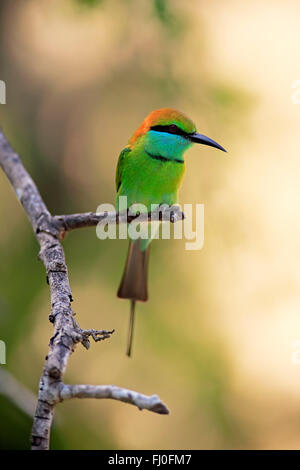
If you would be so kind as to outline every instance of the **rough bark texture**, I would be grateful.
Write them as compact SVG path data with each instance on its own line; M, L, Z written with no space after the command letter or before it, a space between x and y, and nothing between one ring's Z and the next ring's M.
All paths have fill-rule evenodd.
M70 385L65 385L62 381L69 357L78 343L82 343L87 349L90 345L89 336L97 341L109 338L114 331L98 330L82 330L74 318L74 313L71 306L73 300L63 248L60 241L67 231L82 227L94 226L100 223L106 224L132 221L137 216L122 216L104 213L100 214L90 213L56 216L52 216L48 210L34 182L24 167L20 158L13 150L0 129L0 165L7 176L16 193L18 198L24 209L31 224L40 247L39 258L44 264L50 289L51 311L49 317L54 326L54 332L49 344L49 351L46 358L40 381L37 404L33 424L31 440L32 449L49 449L51 425L56 404L62 400L75 397L84 398L110 398L132 404L140 408L162 414L168 414L168 409L156 395L146 396L136 392L112 386ZM169 208L165 213L169 211L172 223L185 217L177 208L173 209ZM157 211L152 220L162 220L162 215ZM151 214L146 214L145 218L150 218Z

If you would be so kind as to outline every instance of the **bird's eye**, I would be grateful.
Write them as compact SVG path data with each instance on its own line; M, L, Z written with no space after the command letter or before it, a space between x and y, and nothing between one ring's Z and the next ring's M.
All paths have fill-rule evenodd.
M169 131L172 133L176 133L178 129L176 125L175 124L171 124L169 127Z

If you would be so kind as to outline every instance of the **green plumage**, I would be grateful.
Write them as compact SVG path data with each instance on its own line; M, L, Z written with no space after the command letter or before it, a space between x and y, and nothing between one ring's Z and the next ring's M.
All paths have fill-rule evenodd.
M184 162L180 163L171 159L169 160L161 160L150 157L140 146L133 149L126 148L121 152L118 163L116 181L117 191L117 209L119 206L119 196L127 196L127 201L128 207L135 203L143 203L147 208L149 213L151 209L151 204L167 204L171 205L177 202L177 196L179 187L185 172L185 167Z

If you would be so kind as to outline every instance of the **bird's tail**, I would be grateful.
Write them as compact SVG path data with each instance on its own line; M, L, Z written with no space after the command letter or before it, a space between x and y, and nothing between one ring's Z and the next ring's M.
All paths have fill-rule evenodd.
M147 281L148 273L149 250L150 244L144 252L140 248L140 240L133 241L135 242L130 242L128 252L126 263L123 275L117 294L118 297L138 301L147 301L148 297Z
M147 285L149 256L150 244L144 252L140 248L140 240L135 241L130 243L125 267L123 275L117 294L118 297L131 300L130 319L127 351L127 355L130 356L131 352L131 348L133 331L134 321L135 305L136 301L147 301L148 297L148 290Z

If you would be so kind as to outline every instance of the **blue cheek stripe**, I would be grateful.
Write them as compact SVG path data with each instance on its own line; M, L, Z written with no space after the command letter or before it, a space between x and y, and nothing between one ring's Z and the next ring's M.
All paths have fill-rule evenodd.
M169 159L179 159L183 160L182 156L185 150L191 146L191 142L187 140L183 137L178 135L166 133L167 132L148 131L145 144L145 150L153 155L159 155Z

